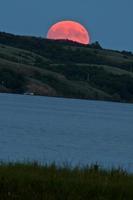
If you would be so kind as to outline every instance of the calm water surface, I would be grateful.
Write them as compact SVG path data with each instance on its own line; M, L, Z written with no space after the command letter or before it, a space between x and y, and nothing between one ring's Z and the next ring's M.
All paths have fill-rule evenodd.
M70 164L75 165L80 163L82 165L97 162L107 167L120 165L133 171L133 104L127 104L93 101L79 100L44 97L3 94L0 94L0 160L11 161L36 160L44 163L54 161L58 163L67 162Z

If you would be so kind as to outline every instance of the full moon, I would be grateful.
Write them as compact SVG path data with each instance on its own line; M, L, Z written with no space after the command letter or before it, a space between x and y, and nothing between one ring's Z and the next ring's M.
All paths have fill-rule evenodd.
M86 28L84 26L77 22L71 21L62 21L57 23L53 25L52 25L47 34L47 38L50 39L59 40L63 39L64 40L69 40L83 44L90 44L90 35Z

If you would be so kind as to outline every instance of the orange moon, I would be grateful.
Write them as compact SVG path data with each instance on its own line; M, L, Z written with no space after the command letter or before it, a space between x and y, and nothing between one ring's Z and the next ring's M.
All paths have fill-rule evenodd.
M63 39L64 40L69 40L83 44L90 44L90 35L86 28L84 26L77 22L71 21L62 21L57 23L52 26L51 27L48 32L47 34L47 38L50 39L59 40Z

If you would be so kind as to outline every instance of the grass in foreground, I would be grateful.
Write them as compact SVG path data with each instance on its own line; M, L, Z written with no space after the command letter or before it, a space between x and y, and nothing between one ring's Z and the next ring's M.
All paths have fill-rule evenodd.
M124 171L120 169L105 170L100 168L97 164L89 167L79 168L78 167L72 168L68 166L57 167L55 164L41 166L35 162L36 163L22 164L18 163L14 164L12 163L6 164L0 163L0 200L62 200L133 200L133 175L129 174Z

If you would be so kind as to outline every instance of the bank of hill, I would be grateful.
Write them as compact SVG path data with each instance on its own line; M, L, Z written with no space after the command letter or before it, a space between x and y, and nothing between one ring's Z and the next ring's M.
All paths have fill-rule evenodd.
M122 52L111 50L103 49L98 42L88 45L83 45L69 41L56 41L34 37L26 36L18 36L11 34L0 32L0 92L7 92L24 94L25 93L30 94L52 96L87 99L104 100L127 102L133 102L133 55L131 52L123 51Z

